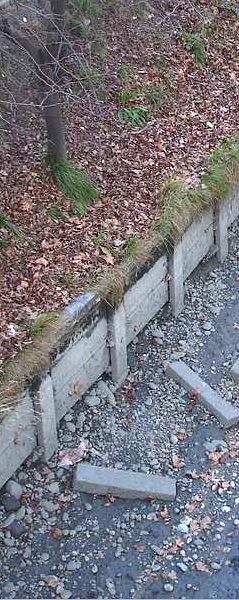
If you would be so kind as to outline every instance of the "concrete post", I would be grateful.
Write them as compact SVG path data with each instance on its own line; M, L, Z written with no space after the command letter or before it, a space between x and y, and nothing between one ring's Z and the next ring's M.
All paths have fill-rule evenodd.
M218 202L217 204L215 213L216 217L216 231L215 229L216 239L217 251L216 256L219 262L223 262L226 258L228 254L228 234L227 230L228 226L228 219L227 202Z
M112 374L112 379L114 382L119 384L123 382L127 374L128 369L127 364L127 356L126 333L126 322L124 306L122 302L116 310L109 310L108 317L108 335L110 354L110 358Z
M58 444L57 430L53 389L52 381L51 377L48 375L42 382L34 402L35 411L37 423L37 429L38 445L43 451L43 460L47 462L57 448Z
M169 284L169 288L170 302L173 315L176 317L180 314L184 306L184 292L183 269L183 255L182 242L180 241L174 248L172 256L169 259L169 273L170 277Z

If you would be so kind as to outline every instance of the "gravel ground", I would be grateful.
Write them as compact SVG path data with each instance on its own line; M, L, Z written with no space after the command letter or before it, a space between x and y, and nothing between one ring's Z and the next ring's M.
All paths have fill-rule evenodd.
M72 477L74 469L61 466L58 452L47 465L41 464L37 453L16 473L15 482L9 482L1 497L0 561L1 569L0 598L238 598L239 594L239 431L235 428L225 432L215 418L211 416L176 384L165 377L164 369L167 358L184 360L227 399L239 405L238 390L229 375L229 370L239 353L238 281L239 277L239 224L230 231L230 256L222 267L212 261L201 266L187 285L185 309L176 321L165 308L134 342L129 349L130 374L122 389L116 390L110 382L101 382L63 418L61 427L59 450L76 448L82 439L89 448L87 459L96 464L153 473L169 474L177 479L177 499L166 506L158 501L132 501L72 493Z

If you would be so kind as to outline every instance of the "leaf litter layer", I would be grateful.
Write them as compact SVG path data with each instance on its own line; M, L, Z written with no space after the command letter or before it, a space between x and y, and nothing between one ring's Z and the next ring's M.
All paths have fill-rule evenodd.
M65 108L68 141L71 159L90 174L100 190L100 198L90 206L84 216L76 214L70 201L62 196L52 182L42 161L44 142L39 116L32 110L22 107L18 112L10 133L5 135L0 143L1 163L0 173L1 191L1 209L23 233L23 237L14 239L10 231L4 233L9 245L1 253L0 353L2 362L31 340L38 327L32 326L39 313L61 308L87 287L93 279L128 255L137 239L161 213L157 203L159 188L167 177L178 175L189 184L197 184L203 172L209 154L220 140L232 136L238 131L239 117L238 87L239 83L238 42L239 20L233 12L221 8L221 2L153 2L147 3L120 0L104 12L103 25L106 33L98 51L91 52L90 69L84 71L87 94L74 89L80 100ZM122 105L129 111L134 106L144 108L145 122L136 127L134 123L117 118ZM194 36L190 47L191 32L197 35L197 47L202 42L205 62L197 61ZM75 50L84 48L84 41L74 38ZM76 69L73 56L71 66L72 70ZM90 45L85 42L85 53Z

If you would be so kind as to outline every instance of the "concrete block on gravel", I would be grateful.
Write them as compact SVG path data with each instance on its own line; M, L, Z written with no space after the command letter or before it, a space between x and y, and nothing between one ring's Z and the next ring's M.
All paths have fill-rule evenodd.
M168 477L156 475L152 475L130 471L125 471L117 469L93 466L86 463L82 463L77 466L74 479L74 490L78 491L101 495L109 494L123 498L137 498L141 499L149 497L153 497L169 501L174 499L176 495L176 481Z
M178 383L182 385L187 392L193 392L198 399L212 414L216 416L219 420L226 428L236 424L239 420L239 410L230 403L225 401L222 397L205 382L191 369L182 361L173 361L175 362L168 363L166 367L166 373Z
M239 382L239 359L237 359L237 360L233 365L231 369L231 375L233 379L237 382Z

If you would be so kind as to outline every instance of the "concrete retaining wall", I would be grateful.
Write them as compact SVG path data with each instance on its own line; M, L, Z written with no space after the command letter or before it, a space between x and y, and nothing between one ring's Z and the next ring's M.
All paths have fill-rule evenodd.
M120 306L115 310L105 307L96 293L90 291L82 295L65 310L68 320L67 330L57 354L53 360L50 372L45 374L37 389L28 392L0 424L0 444L1 450L0 473L0 487L6 482L36 446L40 446L44 460L48 460L57 447L57 430L60 420L102 374L110 367L112 378L116 383L121 383L127 374L127 346L132 340L169 300L171 304L172 311L175 316L182 310L184 298L184 282L191 273L207 255L216 254L219 260L224 260L228 252L227 229L239 214L239 194L235 195L216 206L205 211L203 215L192 223L176 246L170 257L163 255L127 290Z

